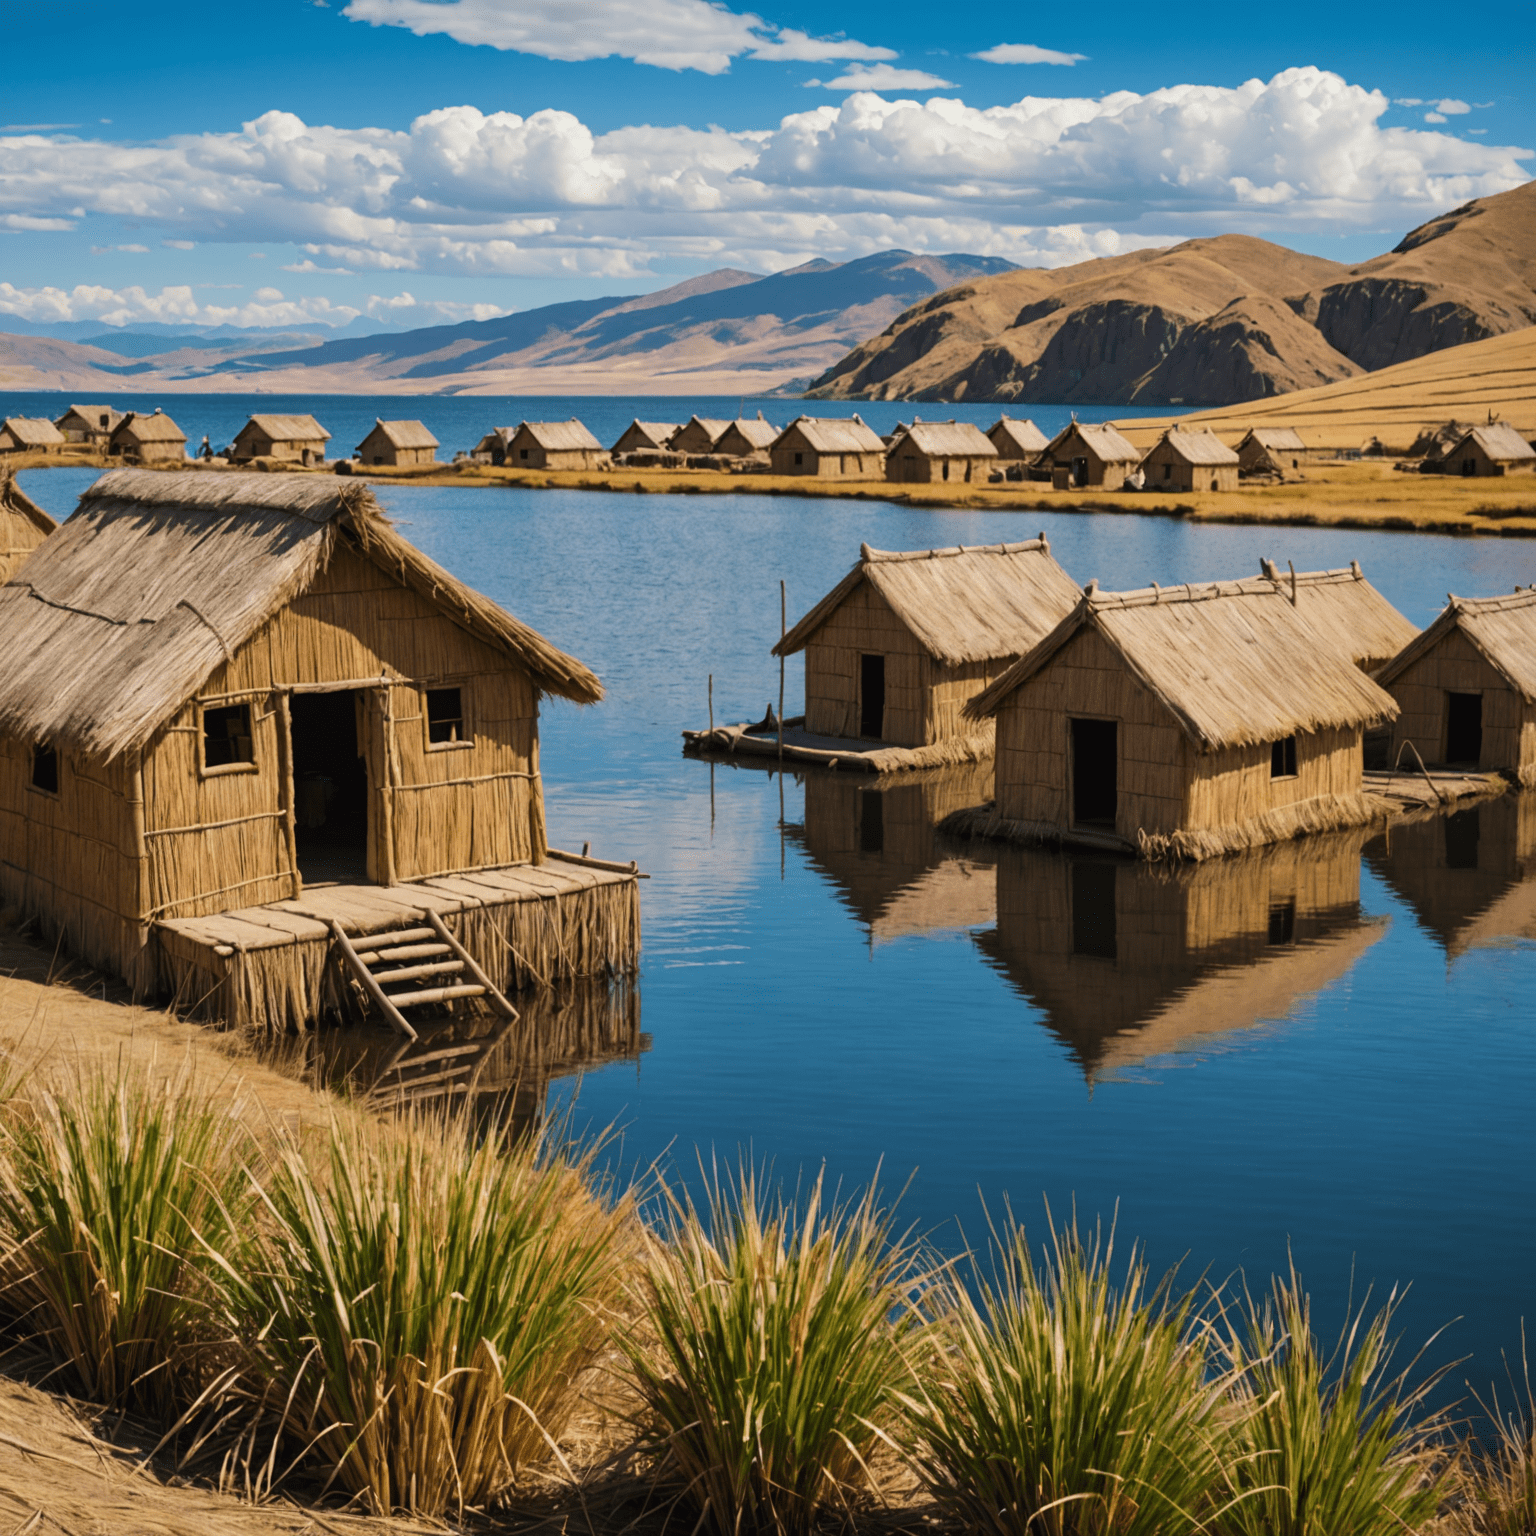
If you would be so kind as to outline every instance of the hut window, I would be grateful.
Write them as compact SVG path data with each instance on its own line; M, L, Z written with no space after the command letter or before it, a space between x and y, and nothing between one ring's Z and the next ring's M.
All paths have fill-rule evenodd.
M465 736L461 692L459 687L426 689L426 713L428 741L430 745L465 744Z
M1272 742L1271 754L1271 779L1289 778L1297 776L1296 738L1292 736Z
M250 705L238 704L203 709L203 742L205 770L254 764L254 754Z
M519 457L523 460L527 460L529 456L529 451L526 447L519 450Z
M795 452L793 461L795 466L798 467L803 464L803 454L799 452Z
M39 743L33 749L31 772L31 787L55 796L59 791L59 764L57 750Z
M1447 722L1445 742L1445 762L1450 763L1479 763L1482 753L1482 697L1480 693L1448 692L1447 697Z

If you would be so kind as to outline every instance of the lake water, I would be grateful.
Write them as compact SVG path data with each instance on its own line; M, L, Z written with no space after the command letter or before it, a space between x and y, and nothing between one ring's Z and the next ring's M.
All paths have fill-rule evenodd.
M1154 1263L1262 1281L1293 1252L1326 1322L1337 1322L1350 1287L1412 1285L1402 1324L1412 1343L1459 1317L1435 1357L1472 1356L1462 1375L1485 1388L1531 1312L1536 1261L1536 805L1507 798L1453 824L1438 821L1369 843L1335 838L1171 880L1127 865L1108 876L1116 918L1110 954L1072 931L1073 902L1105 898L1104 875L1053 855L944 845L932 820L979 787L961 774L868 797L846 777L784 775L682 757L679 730L703 723L711 672L717 721L757 718L778 692L779 579L787 581L791 622L848 570L862 541L891 550L1021 539L1043 531L1073 577L1121 587L1253 575L1263 555L1307 569L1361 561L1368 576L1418 625L1429 622L1450 590L1476 596L1536 581L1536 543L1318 529L1199 526L1137 515L947 512L823 500L386 487L378 493L418 546L595 668L609 691L600 707L547 706L542 747L551 841L642 864L645 937L638 1006L649 1047L580 1077L578 1118L623 1127L626 1163L748 1153L789 1179L825 1164L832 1179L910 1184L900 1210L952 1250L1006 1199L1037 1228L1045 1195L1057 1213L1118 1216L1120 1234L1145 1240ZM27 493L64 516L90 472L26 472ZM789 666L788 708L798 711L802 669ZM549 1090L558 1107L579 1090L568 1077Z

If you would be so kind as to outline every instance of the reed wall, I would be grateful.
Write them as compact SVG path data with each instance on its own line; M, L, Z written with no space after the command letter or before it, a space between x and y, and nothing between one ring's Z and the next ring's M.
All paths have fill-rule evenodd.
M1183 492L1206 491L1236 491L1239 487L1240 463L1222 464L1191 464L1164 442L1159 442L1141 462L1147 489Z
M947 455L930 455L909 446L886 456L885 479L895 482L923 483L986 484L991 470L997 465L997 459L991 456Z
M45 535L30 519L8 508L0 500L0 584L8 580L26 556L41 543Z
M925 713L926 653L887 603L867 581L862 583L838 606L805 647L806 729L814 733L854 739L860 736L860 656L879 653L885 656L885 707L883 739L898 746L925 746Z
M1426 762L1444 762L1449 692L1481 693L1482 697L1482 752L1479 769L1514 773L1525 787L1536 786L1536 712L1459 629L1449 629L1442 639L1386 686L1402 710L1392 729L1392 759L1410 740Z
M1297 774L1291 777L1271 778L1271 744L1266 743L1189 756L1191 772L1182 827L1190 831L1209 831L1238 826L1273 812L1282 812L1310 801L1354 798L1360 794L1363 781L1362 732L1358 727L1297 735L1296 740Z

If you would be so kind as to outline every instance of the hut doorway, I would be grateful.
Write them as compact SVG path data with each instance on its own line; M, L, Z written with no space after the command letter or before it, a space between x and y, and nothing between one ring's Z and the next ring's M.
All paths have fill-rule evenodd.
M1085 455L1072 458L1071 465L1071 481L1073 486L1080 487L1088 486L1089 480L1088 461Z
M883 740L885 701L885 656L881 654L862 654L860 658L860 737L869 740Z
M1482 697L1480 693L1447 692L1447 720L1444 761L1448 763L1464 763L1477 764L1481 759L1482 736Z
M1072 822L1076 826L1113 829L1116 821L1117 801L1117 722L1112 720L1073 718L1070 722L1071 734Z
M361 690L294 694L290 701L297 851L301 877L306 885L334 882L361 883L368 881L369 817L369 776L365 747L368 700Z

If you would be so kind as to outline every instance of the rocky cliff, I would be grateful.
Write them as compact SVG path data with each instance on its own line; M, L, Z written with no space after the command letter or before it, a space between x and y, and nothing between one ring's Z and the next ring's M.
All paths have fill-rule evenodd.
M1226 236L1049 271L1029 270L963 283L910 309L815 380L811 395L833 398L1208 405L1258 399L1338 381L1441 349L1536 324L1536 182L1511 192L1469 204L1413 230L1392 252L1352 268L1248 237Z

